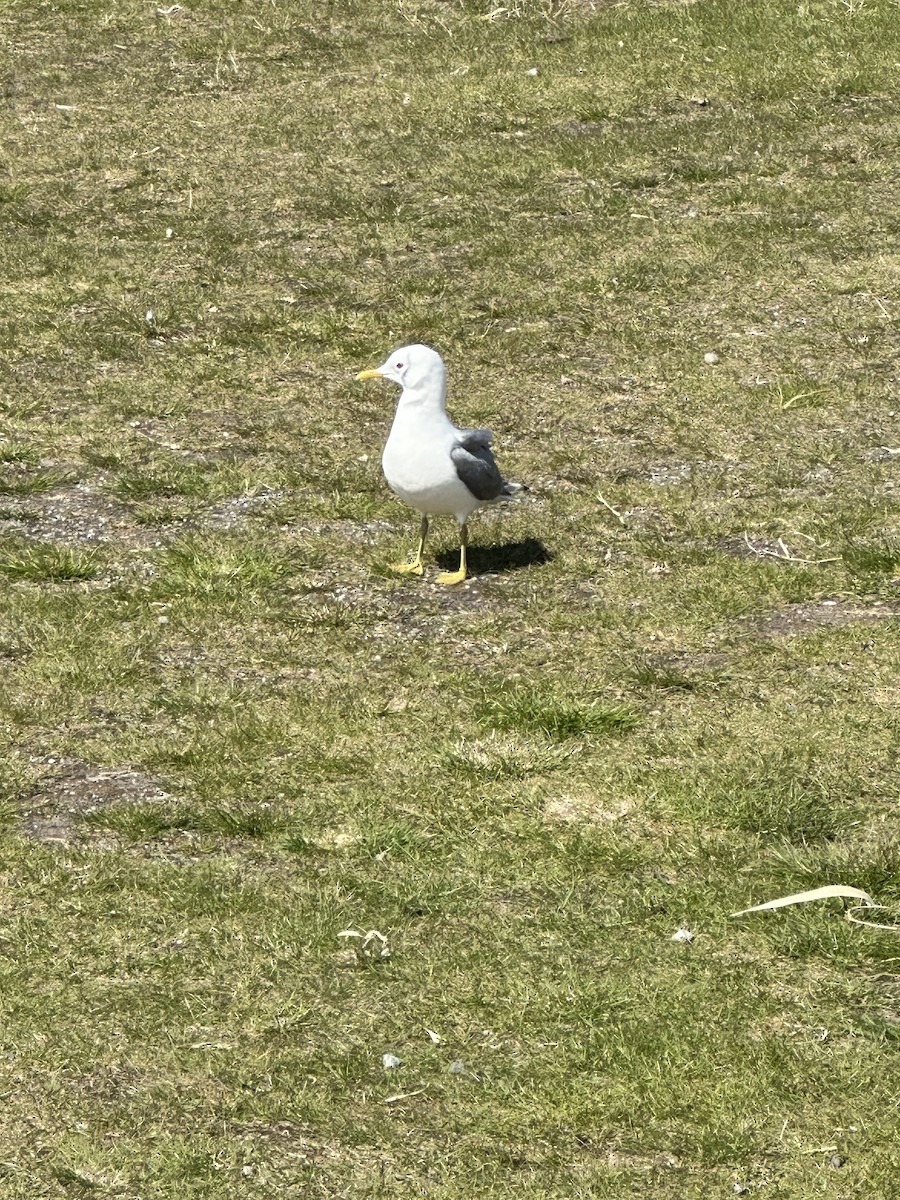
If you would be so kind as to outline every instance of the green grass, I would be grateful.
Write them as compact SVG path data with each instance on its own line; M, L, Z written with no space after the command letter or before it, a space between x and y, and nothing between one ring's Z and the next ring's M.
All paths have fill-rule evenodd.
M71 477L64 472L52 469L33 472L16 468L0 470L0 495L13 496L26 496L51 491L70 481Z
M98 552L45 542L28 542L22 538L0 539L0 573L8 578L38 582L63 582L92 580L97 576L99 569Z
M732 919L727 914L790 891L843 882L900 906L896 712L900 669L897 492L897 6L889 0L647 2L361 0L163 5L66 0L0 15L7 53L0 216L0 1195L17 1200L384 1196L447 1200L726 1196L739 1184L775 1200L894 1200L898 939L848 924L838 902ZM435 521L425 579L397 577L388 567L415 545L417 519L388 494L379 463L396 396L352 376L414 339L437 345L449 364L451 413L464 426L491 425L504 471L532 488L517 504L472 518L471 582L453 591L434 584L437 566L456 566L456 526ZM382 932L390 953L366 958L341 932Z
M192 537L168 544L161 557L158 577L153 590L159 596L175 599L193 597L210 602L217 600L231 601L247 596L264 598L271 596L291 569L290 559L286 551L279 548L271 549L260 541L251 546L233 539L214 542ZM301 559L296 566L302 569L303 563Z
M595 698L579 705L559 698L551 692L544 694L533 688L517 688L511 690L505 689L498 695L485 697L481 715L485 724L501 730L520 730L527 733L540 733L555 741L632 730L638 723L638 716L621 705L605 704Z

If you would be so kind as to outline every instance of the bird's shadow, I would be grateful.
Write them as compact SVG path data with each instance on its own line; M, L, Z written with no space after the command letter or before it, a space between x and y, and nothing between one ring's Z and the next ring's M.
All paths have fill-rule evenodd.
M470 544L467 550L467 564L472 574L481 576L503 574L527 567L550 562L554 556L547 546L538 539L528 538L520 541L484 546ZM459 564L458 550L448 549L437 556L436 560L440 567L446 570L455 570Z

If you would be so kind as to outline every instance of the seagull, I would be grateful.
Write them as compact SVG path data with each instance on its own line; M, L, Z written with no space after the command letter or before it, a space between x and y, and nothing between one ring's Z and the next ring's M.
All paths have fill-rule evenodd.
M402 387L393 424L383 452L382 465L387 485L403 500L421 514L420 538L413 560L393 565L395 571L423 575L422 555L431 516L447 514L455 516L460 526L460 569L439 574L438 582L448 585L460 584L467 576L468 517L480 506L505 501L528 488L521 484L506 481L500 473L491 450L492 432L488 429L459 429L451 422L445 410L446 368L440 355L431 348L417 343L394 350L380 367L358 373L356 379L384 378Z

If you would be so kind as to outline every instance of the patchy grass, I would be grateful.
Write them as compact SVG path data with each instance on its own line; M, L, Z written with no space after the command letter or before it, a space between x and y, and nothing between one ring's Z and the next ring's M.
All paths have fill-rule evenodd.
M499 730L519 730L529 733L540 733L554 740L595 736L634 729L638 722L638 716L621 705L604 704L596 698L580 704L569 702L548 691L543 693L536 688L516 688L485 699L481 711L483 722Z
M232 538L227 540L195 537L173 542L164 549L159 565L159 575L153 586L154 594L167 599L188 596L208 601L237 599L243 596L271 596L291 569L291 563L285 549L272 549L259 540L253 545Z
M897 6L889 0L725 3L389 0L176 6L66 0L5 15L7 134L0 202L0 944L0 1192L6 1197L466 1197L846 1197L892 1200L896 1190L897 937L850 926L835 903L729 921L728 913L785 892L840 881L900 905L896 713L900 667L897 390ZM436 345L449 362L451 412L464 425L492 425L504 471L532 488L517 504L472 519L472 581L452 591L434 584L437 565L456 565L456 525L436 521L425 578L397 578L386 567L415 545L416 519L387 493L378 465L395 395L352 380L393 346L417 338ZM389 953L367 957L340 932L383 933Z
M25 496L38 494L53 490L71 478L66 472L52 469L29 471L19 467L20 460L15 460L15 467L11 469L0 469L0 495L13 496Z
M101 568L97 552L54 543L40 542L29 542L22 538L7 538L0 540L0 573L12 579L40 582L62 582L90 580L95 578Z

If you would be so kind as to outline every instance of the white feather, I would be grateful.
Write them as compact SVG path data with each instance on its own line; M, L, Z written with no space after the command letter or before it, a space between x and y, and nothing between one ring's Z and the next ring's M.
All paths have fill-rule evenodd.
M461 432L450 420L445 411L446 371L440 355L424 345L406 346L394 352L378 370L382 376L400 384L403 389L382 458L383 471L388 485L400 498L423 515L453 514L461 525L481 503L460 479L449 452L460 442Z

